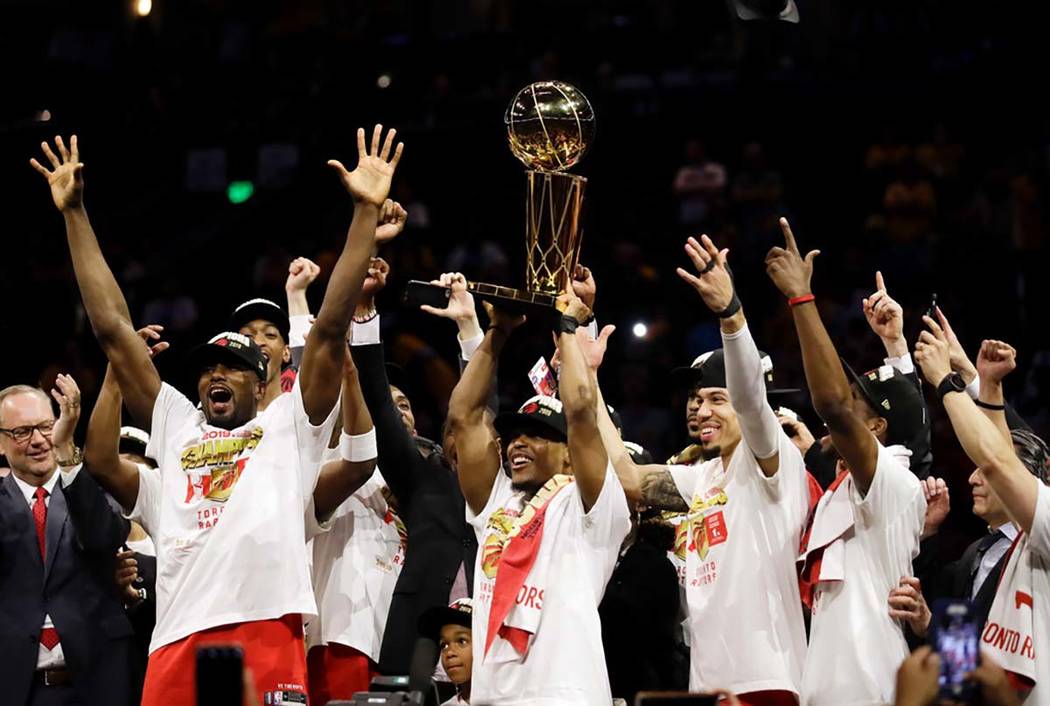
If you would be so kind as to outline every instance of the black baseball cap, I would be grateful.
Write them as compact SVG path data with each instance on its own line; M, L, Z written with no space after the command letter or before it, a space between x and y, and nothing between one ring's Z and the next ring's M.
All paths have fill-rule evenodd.
M260 348L248 337L236 332L226 331L215 336L206 343L192 349L189 354L188 363L193 372L198 372L207 365L217 362L228 362L247 367L258 375L259 379L265 381L267 374L267 362Z
M255 320L261 320L270 322L276 327L283 337L285 344L289 343L290 333L290 321L288 316L282 308L273 301L263 298L254 298L239 305L234 311L230 318L230 326L232 330L238 331L245 325Z
M539 427L555 432L559 441L567 441L567 425L560 400L550 396L536 395L528 400L515 412L502 412L494 420L495 429L506 443L514 432Z
M417 625L420 636L430 638L439 641L441 629L446 625L457 625L471 629L472 623L473 606L471 598L462 598L453 602L448 606L435 606L426 610L419 618Z
M719 348L700 355L687 367L680 367L672 369L671 373L673 381L676 387L689 390L699 387L727 387L724 353L723 349ZM762 370L765 380L767 395L798 393L799 389L773 388L773 365L770 356L759 350Z
M875 413L887 421L886 445L904 445L912 451L912 458L919 462L928 448L928 419L922 394L914 378L902 373L892 366L884 365L858 376L843 359L843 366L863 397ZM924 443L920 437L924 435L927 439Z

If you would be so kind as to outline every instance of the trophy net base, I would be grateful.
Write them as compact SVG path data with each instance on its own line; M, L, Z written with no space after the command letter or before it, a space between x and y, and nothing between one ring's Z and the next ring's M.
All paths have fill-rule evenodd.
M510 313L538 316L555 316L559 314L557 297L552 294L479 282L467 282L467 289L475 296L490 303L499 308Z

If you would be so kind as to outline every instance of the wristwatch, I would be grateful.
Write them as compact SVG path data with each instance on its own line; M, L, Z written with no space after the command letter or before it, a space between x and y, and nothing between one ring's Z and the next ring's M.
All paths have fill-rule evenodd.
M581 324L573 317L563 313L556 321L555 330L556 334L565 333L573 334Z
M82 449L74 445L71 459L62 459L58 458L56 453L56 461L60 467L71 467L82 463L83 459Z
M941 399L947 394L955 392L964 392L966 389L966 383L960 374L956 372L951 372L942 379L937 388L938 397Z

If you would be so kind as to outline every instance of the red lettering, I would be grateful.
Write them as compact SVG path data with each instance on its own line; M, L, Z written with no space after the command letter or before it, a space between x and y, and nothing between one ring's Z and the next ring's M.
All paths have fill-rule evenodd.
M542 610L544 599L545 601L544 590L540 590L538 594L538 598L536 607L538 610Z
M530 587L526 601L527 605L535 608L535 601L537 594L537 589L534 587Z
M521 605L524 601L527 595L528 587L523 584L520 588L518 593L516 597L516 604Z
M986 625L982 635L981 640L989 644L992 644L995 638L996 633L1000 629L998 624L989 621Z
M1033 645L1033 641L1031 636L1027 636L1021 649L1021 655L1033 660L1035 659Z

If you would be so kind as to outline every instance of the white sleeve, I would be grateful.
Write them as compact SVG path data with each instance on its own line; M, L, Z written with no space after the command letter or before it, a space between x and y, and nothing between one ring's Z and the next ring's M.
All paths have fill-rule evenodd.
M377 314L365 323L352 322L351 327L351 346L376 344L381 343L380 318Z
M966 394L972 399L976 400L979 398L980 388L980 379L979 375L975 375L974 379L966 386Z
M474 529L479 542L482 541L488 520L492 513L503 506L513 492L510 478L501 467L497 472L488 500L484 508L477 514L473 513L469 504L465 504L465 519Z
M879 444L875 475L866 495L861 499L855 485L851 496L857 511L866 523L882 525L886 530L887 550L903 550L911 559L918 553L919 542L925 518L926 505L920 481L883 446Z
M1029 537L1029 542L1033 552L1042 557L1045 561L1050 562L1050 487L1039 481L1036 504L1036 508Z
M464 340L457 336L457 340L459 344L461 352L461 357L464 362L469 362L472 356L484 339L484 334L480 334L471 338Z
M150 536L155 536L162 492L162 477L159 469L152 468L144 464L138 464L138 493L134 507L125 516L141 525Z
M727 386L731 402L737 414L743 439L755 457L759 459L769 458L778 453L781 427L766 397L766 390L760 355L746 324L733 334L722 333Z
M691 466L672 464L666 466L667 471L670 475L679 493L687 505L691 503L695 490L697 479L699 472L699 466Z
M618 551L630 528L630 511L624 490L610 462L608 466L602 488L598 497L588 512L583 510L582 497L579 496L578 486L574 486L580 507L585 539L593 546L600 549L614 548Z
M336 402L323 421L317 425L312 424L305 408L301 388L301 376L297 376L291 392L278 397L273 405L290 405L299 459L297 465L306 504L310 503L320 469L323 455L340 416L340 405Z
M305 346L306 338L312 325L310 314L300 314L289 317L290 328L288 345L291 347L301 347Z
M146 456L161 462L164 457L164 450L171 441L171 437L186 425L197 421L202 414L183 394L167 383L162 383L154 404L151 421L150 436L146 451Z
M909 374L915 371L913 360L910 354L907 352L898 357L888 357L884 358L884 364L892 367L902 374Z

